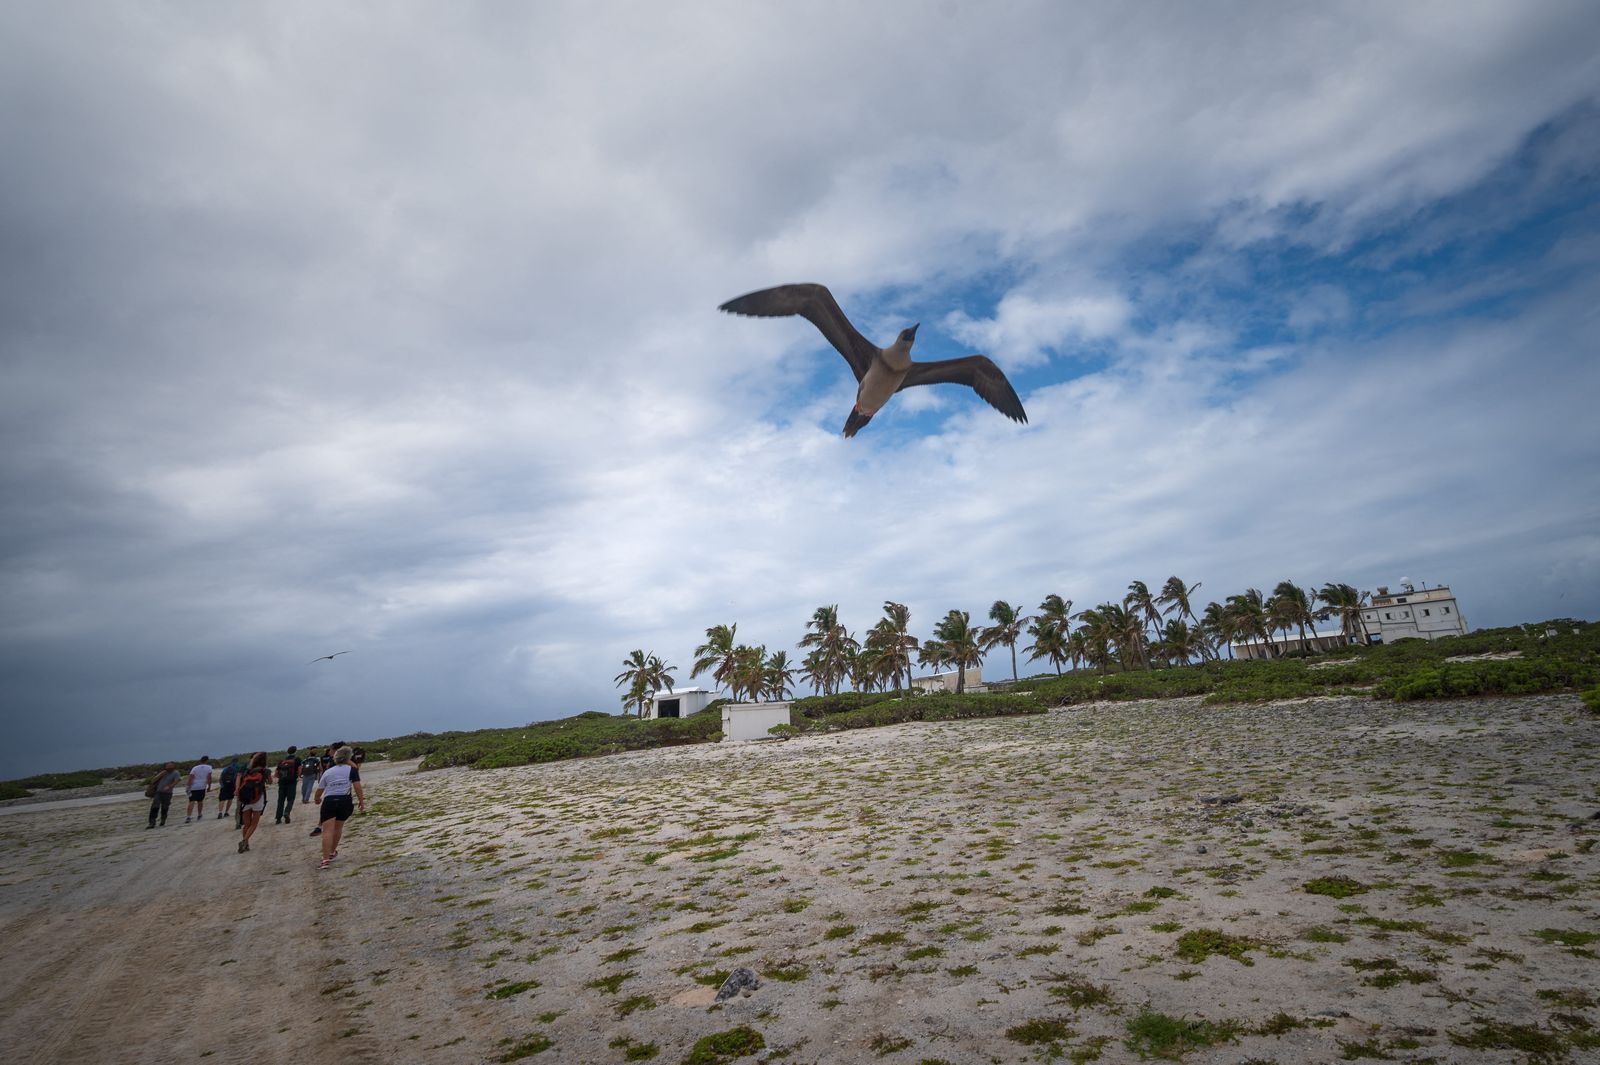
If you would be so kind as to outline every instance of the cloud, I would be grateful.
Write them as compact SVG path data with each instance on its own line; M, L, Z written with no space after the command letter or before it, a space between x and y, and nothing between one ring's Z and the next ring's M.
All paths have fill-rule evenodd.
M352 735L506 723L618 704L608 680L634 645L684 665L706 625L738 621L741 637L788 648L816 604L837 602L858 629L893 597L921 618L1059 591L1087 603L1174 570L1218 592L1288 576L1376 583L1399 574L1456 580L1475 624L1600 608L1592 536L1597 441L1579 397L1593 394L1594 201L1597 28L1586 3L1217 12L1184 5L826 5L804 21L782 8L400 4L369 13L292 3L249 8L15 6L0 14L0 182L0 676L12 743L0 774L165 756L178 750L322 742L330 720ZM1032 419L1020 428L955 388L903 393L853 442L837 437L855 382L807 322L734 320L713 309L741 291L799 279L827 282L869 336L920 320L919 358L987 351L1012 372ZM304 662L337 644L355 652L313 671Z

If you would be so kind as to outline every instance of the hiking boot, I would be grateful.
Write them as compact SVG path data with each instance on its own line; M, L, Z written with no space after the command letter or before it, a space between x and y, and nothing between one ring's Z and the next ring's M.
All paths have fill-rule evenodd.
M186 815L184 823L187 824L191 823L192 818Z
M309 835L313 837L320 836L322 832L320 825L310 832Z

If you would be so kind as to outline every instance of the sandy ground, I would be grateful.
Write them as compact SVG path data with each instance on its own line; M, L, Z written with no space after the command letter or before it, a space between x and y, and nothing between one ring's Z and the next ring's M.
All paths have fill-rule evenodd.
M45 804L0 820L0 1051L7 1061L684 1062L699 1038L747 1025L765 1048L738 1061L944 1063L1137 1060L1161 1026L1195 1037L1186 1062L1600 1060L1600 859L1590 850L1600 830L1600 724L1566 696L1396 706L1353 700L1316 700L1269 707L1207 708L1194 701L1091 706L1037 718L906 726L746 746L688 748L482 773L371 766L372 815L353 821L335 869L320 873L308 823L262 827L250 854L236 854L231 823L212 820L145 831L143 801L60 808ZM760 975L758 990L712 1005L719 975L742 965ZM1329 877L1355 882L1344 898L1305 890ZM1234 953L1195 954L1201 933Z

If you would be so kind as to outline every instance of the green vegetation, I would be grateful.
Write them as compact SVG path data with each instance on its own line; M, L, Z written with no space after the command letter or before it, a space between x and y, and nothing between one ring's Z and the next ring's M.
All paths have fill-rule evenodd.
M1217 930L1207 929L1196 929L1185 933L1178 938L1175 951L1180 959L1193 963L1199 963L1209 956L1215 954L1228 957L1245 965L1253 965L1252 961L1245 956L1248 951L1261 945L1256 941L1245 937L1236 937Z
M1348 877L1340 876L1315 878L1303 886L1307 893L1335 898L1346 898L1353 895L1364 893L1369 890L1368 886Z
M790 706L793 723L797 731L817 732L881 726L911 721L940 721L1043 713L1048 708L1034 697L1022 694L990 693L943 693L921 694L851 692L798 700Z
M742 1026L703 1037L695 1043L689 1054L684 1060L683 1065L724 1065L740 1057L751 1055L765 1048L765 1040L761 1034L748 1026Z
M1128 1035L1124 1043L1143 1058L1150 1056L1167 1059L1176 1059L1193 1050L1233 1041L1242 1029L1234 1022L1213 1023L1203 1020L1190 1020L1172 1017L1146 1008L1126 1024Z

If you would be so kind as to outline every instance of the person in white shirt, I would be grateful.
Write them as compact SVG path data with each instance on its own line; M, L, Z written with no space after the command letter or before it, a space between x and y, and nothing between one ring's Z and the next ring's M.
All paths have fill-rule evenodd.
M200 762L190 770L188 783L189 801L186 811L185 824L200 818L204 799L208 791L214 769L209 763L209 755L202 755Z
M335 765L321 774L314 797L321 806L320 817L321 843L323 856L319 867L326 870L337 856L337 849L344 823L352 814L356 801L365 812L364 793L358 771L351 766L352 749L341 745L334 754Z

